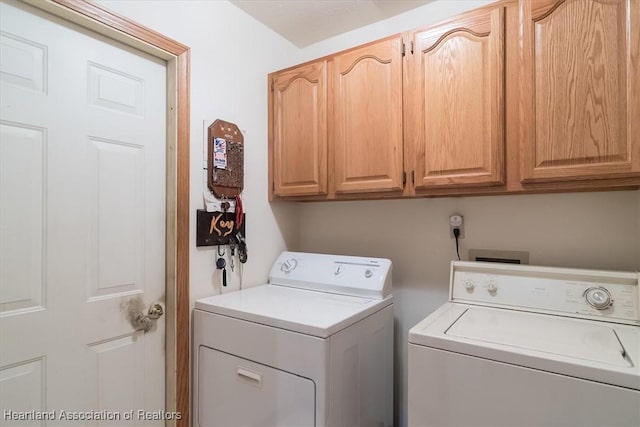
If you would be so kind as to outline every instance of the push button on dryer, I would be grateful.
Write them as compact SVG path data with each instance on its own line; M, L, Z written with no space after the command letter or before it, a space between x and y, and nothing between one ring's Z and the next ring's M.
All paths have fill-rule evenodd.
M490 294L495 295L497 292L497 285L493 282L489 282L487 286L487 289Z

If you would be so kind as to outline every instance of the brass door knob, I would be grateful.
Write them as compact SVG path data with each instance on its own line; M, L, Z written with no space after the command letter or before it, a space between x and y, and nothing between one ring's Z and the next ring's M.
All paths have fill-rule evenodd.
M156 302L150 305L146 315L141 312L137 314L133 320L132 325L136 330L142 330L146 332L150 330L157 319L161 317L165 313L161 304Z
M164 313L163 306L162 308L161 304L156 302L156 303L151 304L151 305L148 310L147 317L153 320L156 320L161 317Z

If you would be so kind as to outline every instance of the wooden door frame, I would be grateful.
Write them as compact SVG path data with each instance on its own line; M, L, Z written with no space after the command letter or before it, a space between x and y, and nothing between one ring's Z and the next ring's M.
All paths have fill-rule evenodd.
M159 58L167 61L167 123L166 252L166 385L165 410L181 412L181 419L176 421L176 426L189 426L190 357L189 274L189 160L190 92L190 48L127 18L86 0L21 0L28 4Z

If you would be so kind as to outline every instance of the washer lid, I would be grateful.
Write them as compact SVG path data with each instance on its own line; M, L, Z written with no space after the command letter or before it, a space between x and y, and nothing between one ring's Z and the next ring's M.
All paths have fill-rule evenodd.
M611 324L594 322L588 323L552 316L542 316L503 310L485 310L478 308L468 308L444 334L451 336L539 351L546 353L626 367L633 366L626 357L626 351Z
M409 335L409 345L418 345L545 371L640 390L640 327L589 320L455 303L446 303L410 330Z
M325 338L393 303L391 295L382 300L334 294L273 285L263 285L247 289L197 300L195 304L196 309L249 321L318 337Z

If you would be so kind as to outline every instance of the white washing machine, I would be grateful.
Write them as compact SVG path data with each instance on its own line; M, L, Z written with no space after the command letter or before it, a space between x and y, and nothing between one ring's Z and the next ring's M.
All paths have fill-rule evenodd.
M391 426L393 398L393 310L391 290L391 261L383 259L289 252L283 252L272 267L268 284L198 300L194 312L194 425L201 427L262 426L294 427L315 426Z
M410 426L640 426L640 329L638 273L552 268L488 263L454 262L451 269L450 300L410 330L408 356L408 421Z

